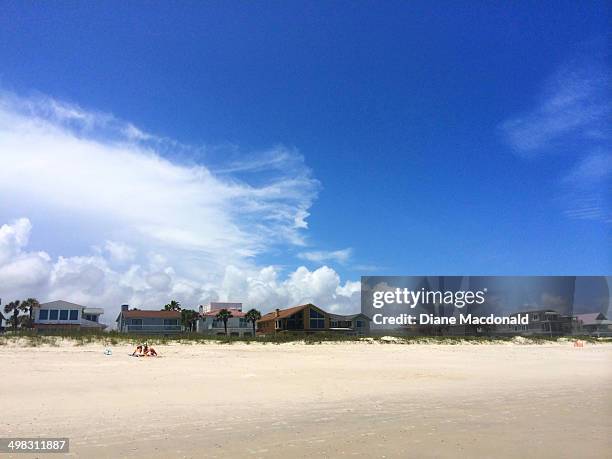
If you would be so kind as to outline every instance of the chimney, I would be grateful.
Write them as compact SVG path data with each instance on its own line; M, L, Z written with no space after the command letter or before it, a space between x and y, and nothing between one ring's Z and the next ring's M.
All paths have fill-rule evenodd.
M280 313L280 309L277 308L276 311L276 317L279 317Z
M124 304L122 305L121 306L121 311L127 311L129 310L129 306L128 304Z

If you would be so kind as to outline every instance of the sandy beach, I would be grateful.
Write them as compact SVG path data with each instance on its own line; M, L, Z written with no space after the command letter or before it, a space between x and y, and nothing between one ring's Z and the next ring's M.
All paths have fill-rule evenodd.
M156 347L162 358L132 358L129 345L112 346L113 355L104 355L104 344L77 346L65 342L58 346L23 347L9 344L0 347L1 436L47 437L51 436L70 437L71 457L99 458L294 457L461 457L605 458L612 449L612 345L600 344L575 349L570 343L538 345L417 345L352 343L311 345L299 344L169 345Z

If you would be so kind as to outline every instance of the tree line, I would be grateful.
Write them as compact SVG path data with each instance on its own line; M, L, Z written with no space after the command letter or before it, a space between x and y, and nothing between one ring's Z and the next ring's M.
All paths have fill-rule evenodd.
M6 320L11 328L15 331L19 328L33 328L34 324L33 317L33 309L41 304L34 298L29 298L23 301L19 300L12 301L5 305L3 312L9 316L3 319Z

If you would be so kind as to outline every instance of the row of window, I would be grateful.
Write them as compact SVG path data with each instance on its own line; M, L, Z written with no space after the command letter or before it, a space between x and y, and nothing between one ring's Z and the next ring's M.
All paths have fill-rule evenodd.
M212 323L212 327L215 328L222 328L224 327L224 323L222 320L218 319L213 319ZM239 328L246 328L248 325L247 319L241 318L239 320ZM231 327L233 322L232 323L231 318L228 322L228 327Z
M166 326L174 326L178 325L178 319L164 319L163 321L163 325ZM128 323L130 325L138 325L142 327L143 323L143 319L130 319ZM150 324L144 324L148 326L153 325L158 325L153 323L148 323Z
M47 320L54 321L58 320L63 321L74 321L78 320L79 310L73 310L63 309L59 310L55 309L41 309L39 312L39 321L45 321Z
M330 327L335 328L352 328L353 326L353 322L349 320L350 321L330 321ZM355 327L358 328L363 328L363 322L362 320L358 320L356 321L355 322Z

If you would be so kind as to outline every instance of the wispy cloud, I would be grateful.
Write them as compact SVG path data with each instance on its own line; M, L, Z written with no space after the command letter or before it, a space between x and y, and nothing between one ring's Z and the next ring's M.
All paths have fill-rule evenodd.
M583 158L562 178L561 183L564 190L561 197L564 204L564 214L571 218L593 220L602 220L612 223L612 213L610 209L610 202L612 191L612 154L608 151L599 149L592 152Z
M607 54L591 43L591 48L583 47L582 54L563 64L545 83L535 107L502 123L500 127L507 142L516 153L524 157L536 158L543 155L559 153L564 155L575 164L559 179L559 201L563 208L563 213L569 218L612 221L612 213L610 209L612 148L612 94L611 70Z
M564 65L548 79L536 105L533 109L502 123L501 129L510 145L520 154L529 155L548 152L568 141L574 142L580 140L597 142L610 139L610 129L609 118L612 111L610 92L609 68L603 64L583 59L573 61Z
M350 259L352 255L353 251L351 248L341 249L343 250L329 251L314 251L302 252L297 255L301 259L317 263L332 262L336 262L342 264L346 264Z
M296 271L285 280L276 280L277 269L258 266L256 257L276 246L303 246L309 210L320 186L297 150L277 146L263 153L237 155L224 167L221 161L211 161L216 167L192 159L195 148L148 133L109 114L99 113L44 96L22 97L2 91L0 99L0 214L23 218L0 226L0 286L2 297L38 295L43 299L60 298L113 308L124 302L156 307L172 296L190 305L235 294L245 295L237 299L263 302L260 307L285 306L308 295L293 284L307 280L313 285L313 300L347 306L339 278L333 270ZM31 231L45 232L45 247L31 249L27 246ZM79 241L73 246L66 242L66 227ZM49 255L68 245L72 256ZM256 295L243 286L252 286Z

